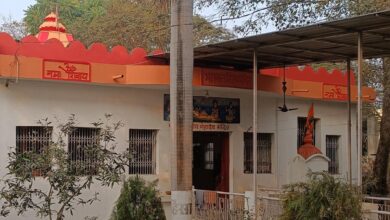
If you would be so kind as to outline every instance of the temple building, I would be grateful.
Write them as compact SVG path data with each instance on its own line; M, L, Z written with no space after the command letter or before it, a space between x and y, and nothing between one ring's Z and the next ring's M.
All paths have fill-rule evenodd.
M82 143L94 134L90 124L108 113L113 115L113 119L122 121L124 125L117 134L118 150L131 149L137 159L137 152L146 155L129 164L128 175L138 174L148 180L157 180L165 208L170 206L170 145L169 65L161 60L151 58L150 54L159 54L163 51L148 52L141 48L136 48L129 52L122 46L116 46L109 50L104 44L94 43L88 48L68 34L65 27L58 21L54 12L46 17L37 36L28 36L18 42L6 33L0 33L0 136L2 151L0 155L0 177L6 174L7 154L10 146L17 146L20 140L30 141L39 130L36 121L47 117L53 120L53 130L57 129L54 119L65 120L73 113L77 117L79 129L86 131L79 137ZM338 69L329 72L323 68L314 69L310 66L290 66L284 68L262 69L258 73L259 112L258 117L258 161L257 166L258 188L279 189L286 184L302 180L308 170L325 170L334 175L345 178L349 175L347 149L347 75ZM252 190L253 157L252 150L252 72L220 66L207 67L195 65L193 76L194 97L193 102L193 184L195 189L241 193ZM120 186L99 191L101 200L90 206L76 207L75 216L66 219L82 219L86 216L96 216L100 219L108 219L120 191ZM352 146L356 146L356 113L357 88L352 76ZM356 147L352 147L352 178L356 181L358 172ZM365 102L372 102L377 97L373 89L363 87L363 97ZM17 216L13 214L10 219L31 219L31 216ZM285 95L282 85L286 84Z

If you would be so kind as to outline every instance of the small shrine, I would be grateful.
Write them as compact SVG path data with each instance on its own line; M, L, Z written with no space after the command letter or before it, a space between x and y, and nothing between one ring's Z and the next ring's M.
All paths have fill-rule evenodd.
M293 158L290 162L289 171L289 178L290 182L299 182L306 178L308 172L319 172L328 170L328 164L330 160L329 158L322 154L321 150L315 146L313 142L314 122L314 105L312 104L309 110L309 112L306 120L304 142L298 149L298 155Z
M37 38L39 42L45 42L50 39L58 39L65 47L69 45L69 43L73 41L74 40L72 34L70 34L66 32L66 28L59 20L58 16L53 12L52 12L47 16L45 17L44 22L40 25L39 30L40 30L36 37Z

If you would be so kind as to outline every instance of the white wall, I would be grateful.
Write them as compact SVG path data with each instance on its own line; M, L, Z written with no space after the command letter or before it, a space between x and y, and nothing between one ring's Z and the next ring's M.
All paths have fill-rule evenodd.
M10 146L15 146L16 126L25 126L36 125L36 120L48 117L54 122L56 117L63 121L71 114L75 114L80 126L89 127L90 123L104 117L105 112L113 114L113 121L120 120L126 125L117 132L118 150L125 150L128 145L128 128L141 128L158 129L157 146L158 157L157 176L145 176L149 179L160 178L160 190L165 191L170 190L169 175L169 149L170 143L168 122L163 122L163 97L160 90L145 90L120 87L108 87L89 85L68 84L55 82L19 81L19 84L11 84L9 88L0 85L0 111L1 121L0 128L1 132L0 139L0 145L4 151L0 154L1 167L0 176L6 174L5 164ZM120 186L113 189L95 187L100 194L100 201L91 206L78 207L74 216L67 219L82 219L86 216L99 216L99 219L106 219L110 216L113 205L119 194ZM31 219L34 215L29 214L24 218L10 216L11 219Z
M169 123L163 120L163 94L169 92L168 87L147 89L124 87L111 87L95 85L75 84L54 82L20 81L18 84L12 84L7 88L0 84L0 131L0 146L3 150L0 156L0 176L5 175L8 147L15 145L15 126L23 126L34 125L38 119L48 117L54 121L54 117L64 120L72 113L76 115L80 126L87 126L98 119L103 118L105 113L112 113L114 120L120 120L126 125L117 133L118 146L120 150L125 150L128 145L128 128L158 129L157 146L157 174L152 176L146 176L147 180L159 178L159 187L162 192L170 191L170 157L169 153L170 141ZM316 101L300 99L288 99L288 107L298 107L300 110L283 113L275 110L282 104L282 99L271 94L261 93L259 100L259 132L273 133L272 157L273 161L271 174L258 174L258 183L263 186L270 187L278 187L289 182L289 175L288 171L289 161L297 155L297 117L306 116L311 103L314 102L315 110L315 117L320 119L320 146L323 153L325 153L325 135L341 135L341 150L340 158L343 158L340 167L341 174L345 174L347 166L346 145L346 104L342 103ZM241 110L241 124L230 125L230 178L230 191L241 192L252 189L252 174L243 174L244 132L249 130L252 124L252 98L250 91L234 89L229 90L213 88L196 88L193 95L205 95L207 89L211 97L219 97L240 98ZM97 216L101 219L108 219L115 201L119 194L120 187L97 189L100 193L101 202L96 202L93 206L78 207L74 216L67 219L81 219L85 216ZM11 216L10 219L31 219L33 215L29 214L24 217ZM352 129L352 137L355 137L356 129ZM354 164L356 168L356 153L354 153ZM356 142L354 138L352 142L354 147ZM355 128L355 120L353 120L353 128Z

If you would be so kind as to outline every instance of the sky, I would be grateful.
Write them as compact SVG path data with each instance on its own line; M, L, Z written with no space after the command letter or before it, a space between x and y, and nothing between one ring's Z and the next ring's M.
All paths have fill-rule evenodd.
M0 0L0 16L4 16L6 17L10 16L15 19L18 20L19 20L23 19L24 15L24 10L27 9L28 6L34 4L35 2L35 0Z

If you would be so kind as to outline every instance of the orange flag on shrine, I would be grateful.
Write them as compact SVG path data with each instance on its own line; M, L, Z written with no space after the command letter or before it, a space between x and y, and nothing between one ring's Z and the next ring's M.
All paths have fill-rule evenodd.
M308 113L305 126L305 127L306 132L307 130L312 134L313 134L314 122L314 106L312 103Z

